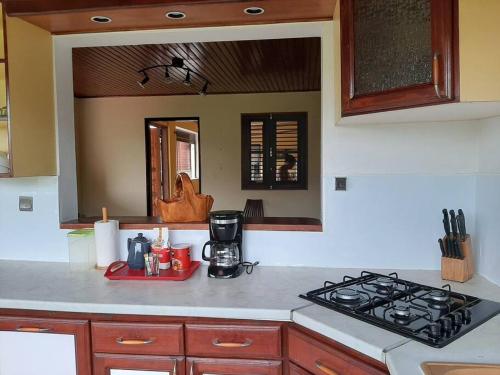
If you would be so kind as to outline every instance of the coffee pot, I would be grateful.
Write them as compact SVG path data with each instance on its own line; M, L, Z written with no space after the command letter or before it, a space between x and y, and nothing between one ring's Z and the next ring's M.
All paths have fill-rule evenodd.
M127 262L130 269L144 269L145 263L144 254L151 252L151 242L143 236L143 233L139 233L137 237L133 239L129 238L128 241L128 255Z
M204 244L202 255L202 259L209 262L209 267L214 273L213 277L224 278L228 278L235 277L238 273L242 261L241 250L238 243L235 242L225 243L214 241L210 241ZM208 257L205 252L207 246L210 246L210 251Z
M208 273L208 277L219 278L231 278L238 277L241 273L243 269L242 265L243 261L242 238L243 215L241 211L215 211L210 213L209 225L210 233L210 240L203 246L202 259L209 262ZM210 245L210 251L208 256L206 253L206 248Z

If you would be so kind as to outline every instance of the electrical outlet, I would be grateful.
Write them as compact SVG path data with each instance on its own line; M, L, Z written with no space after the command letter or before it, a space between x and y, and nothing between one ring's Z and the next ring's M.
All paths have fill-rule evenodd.
M19 196L19 211L33 211L33 197L29 196Z
M338 191L346 191L347 185L347 177L335 177L335 190Z

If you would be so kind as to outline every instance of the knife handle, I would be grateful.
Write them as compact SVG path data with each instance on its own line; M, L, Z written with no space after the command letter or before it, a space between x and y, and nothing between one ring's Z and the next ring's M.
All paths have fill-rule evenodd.
M444 246L444 243L442 239L440 238L439 237L438 241L440 248L442 256L443 257L447 257Z
M457 223L457 219L454 210L450 210L450 218L452 233L454 238L456 238L458 234Z

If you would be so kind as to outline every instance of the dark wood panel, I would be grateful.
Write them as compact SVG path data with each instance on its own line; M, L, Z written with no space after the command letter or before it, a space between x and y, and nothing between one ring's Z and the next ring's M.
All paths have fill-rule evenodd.
M186 0L182 1L168 0L163 1L155 0L107 0L103 1L95 0L90 1L38 0L24 1L6 0L6 8L9 15L19 17L55 34L60 34L148 29L235 25L331 20L333 16L336 0L287 0L285 7L282 0L255 0L250 3L245 0L221 0L217 1L209 0ZM259 16L245 14L243 10L250 6L258 6L264 8L265 12ZM174 20L166 18L165 14L171 11L183 11L187 18ZM112 23L100 24L94 23L89 19L93 16L106 16L112 18Z
M276 359L281 358L281 328L279 325L275 326L262 326L262 327L238 325L217 325L187 324L185 329L186 341L186 355L191 356L238 358L253 358Z
M186 66L207 78L209 82L208 94L320 91L321 87L320 63L321 49L320 38L292 38L288 39L191 43L179 43L150 45L76 48L73 52L74 89L76 97L139 96L170 95L198 95L205 82L202 78L192 75L192 86L183 85L186 71L169 67L169 72L174 81L167 84L164 78L165 71L161 68L148 71L149 81L143 89L136 83L144 77L139 71L144 68L155 65L170 64L174 57L183 58Z
M90 335L89 328L89 322L86 320L68 320L64 318L54 319L44 317L40 312L34 312L36 316L23 316L23 310L0 310L0 314L3 311L16 311L16 316L0 316L0 330L7 331L13 331L30 332L36 334L37 332L44 333L63 334L74 335L75 339L77 371L77 375L87 375L91 373Z
M289 360L295 363L310 372L317 375L332 374L371 375L382 375L389 374L388 370L383 363L377 361L365 355L321 335L292 323L288 328L288 352Z
M244 229L249 230L274 231L303 231L322 232L322 224L319 219L294 217L255 217L253 218L245 218ZM120 221L120 229L129 229L133 230L148 229L152 229L160 227L167 227L172 230L208 230L208 222L176 223L164 223L159 217L145 216L123 216L111 218ZM60 229L80 229L93 228L93 224L102 218L96 217L89 217L64 222L60 224Z

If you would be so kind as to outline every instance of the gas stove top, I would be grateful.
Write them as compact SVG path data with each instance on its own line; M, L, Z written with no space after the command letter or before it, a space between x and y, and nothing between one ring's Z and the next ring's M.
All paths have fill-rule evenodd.
M452 291L450 285L445 285L440 289L400 279L396 273L385 275L363 271L359 277L344 276L342 283L325 282L323 287L299 296L300 297L331 309L370 323L434 347L441 348L465 334L494 316L500 313L500 303L482 299L458 293Z

